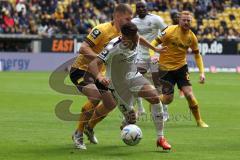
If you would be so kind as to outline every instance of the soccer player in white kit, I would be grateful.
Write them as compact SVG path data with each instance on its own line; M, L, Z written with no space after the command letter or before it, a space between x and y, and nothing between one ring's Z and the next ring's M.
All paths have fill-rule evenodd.
M147 7L145 3L143 2L138 2L136 5L136 17L132 19L132 21L138 28L138 33L142 36L148 41L152 41L157 37L160 32L164 30L167 26L164 22L164 21L160 16L148 13ZM138 70L140 73L144 75L145 73L150 72L152 75L152 79L155 86L155 87L160 85L157 84L159 83L158 78L158 64L153 62L149 54L149 49L145 47L141 46L140 47L140 51L137 58ZM139 97L137 98L138 116L139 116L145 113L145 110L142 103L142 99ZM164 105L164 110L166 110L164 114L166 118L165 118L166 120L168 116L167 112L167 107L166 109ZM158 56L156 53L155 59L158 59L159 54Z
M119 108L123 114L128 111L132 110L133 105L135 97L138 96L143 98L147 100L151 105L152 116L153 120L157 133L157 146L161 147L165 150L170 150L171 146L164 137L163 132L164 125L163 116L163 110L161 102L157 91L153 85L137 71L137 67L135 63L139 49L139 36L137 33L138 29L134 23L130 22L124 25L123 25L121 29L122 37L113 38L101 53L90 63L88 71L92 73L96 80L111 90L118 103ZM105 76L99 71L99 67L105 62L107 76ZM164 52L165 48L163 48L158 50L158 52L162 51ZM155 50L157 49L152 47L150 48Z

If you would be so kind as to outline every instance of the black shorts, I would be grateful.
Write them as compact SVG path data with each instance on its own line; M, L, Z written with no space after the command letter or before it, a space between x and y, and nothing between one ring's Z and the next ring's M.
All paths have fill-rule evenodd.
M189 66L185 65L184 66L176 70L170 71L163 71L159 70L160 82L161 80L162 88L162 93L165 94L173 94L174 92L174 87L176 83L179 89L180 89L185 86L191 86L189 75L188 67Z
M103 85L98 81L96 80L92 74L84 70L79 69L75 68L72 67L70 71L70 77L71 81L75 84L79 91L82 92L83 87L89 84L95 84L98 89L100 92L108 90L108 88Z

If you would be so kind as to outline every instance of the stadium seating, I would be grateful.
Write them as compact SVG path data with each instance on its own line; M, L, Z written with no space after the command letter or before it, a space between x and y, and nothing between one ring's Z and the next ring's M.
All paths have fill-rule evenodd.
M48 0L6 0L4 1L0 1L0 34L22 34L20 33L29 34L37 34L43 36L52 36L56 34L87 34L91 29L91 28L100 23L111 20L111 15L114 5L120 2L129 3L134 11L136 10L135 6L136 0L120 0L114 1L100 0L101 4L93 0ZM192 23L193 31L197 33L199 38L208 38L212 39L219 38L227 37L229 30L232 30L237 37L239 37L240 29L240 23L238 20L240 17L240 11L239 2L232 0L228 0L223 3L219 0L210 1L196 0L182 0L178 1L174 0L146 0L146 2L149 7L151 13L156 14L162 17L168 25L172 24L170 13L177 10L179 11L187 9L192 10L195 16ZM17 12L16 6L21 2L26 8L26 16L25 14ZM10 25L6 24L8 19L11 23L14 19L14 24ZM206 9L203 15L200 14ZM224 33L220 33L223 28ZM37 18L36 13L40 14Z

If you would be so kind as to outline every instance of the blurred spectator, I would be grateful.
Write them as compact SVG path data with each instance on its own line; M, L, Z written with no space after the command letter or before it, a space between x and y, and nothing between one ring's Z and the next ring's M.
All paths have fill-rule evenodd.
M155 2L156 8L157 10L165 12L166 10L167 12L168 7L167 6L167 2L164 0L159 0Z
M239 38L236 36L236 31L232 28L231 27L228 31L228 34L227 39L231 40Z
M171 16L172 22L173 25L177 25L179 22L179 16L180 16L178 12L172 12L170 16Z
M231 0L231 7L239 7L240 5L240 1L238 0Z
M3 33L4 33L4 28L3 30L4 26L4 22L3 17L4 16L0 15L0 34Z
M193 5L189 2L184 2L183 5L183 10L187 10L193 12Z
M13 27L14 25L14 20L11 16L8 10L3 10L3 14L4 26L5 28L9 27Z
M217 10L218 9L214 8L213 9L212 8L208 14L209 18L212 19L217 19Z
M226 39L228 35L228 31L224 26L220 26L219 29L219 38L222 39Z
M25 0L19 0L19 1L16 6L16 9L17 13L21 13L24 17L27 13L27 8L26 10Z
M54 12L54 17L56 21L60 21L64 19L64 15L62 10L59 8L57 8L55 14ZM45 12L45 16L49 17L50 16L46 13L48 12ZM69 12L69 14L70 14L70 13Z
M57 34L88 34L94 26L112 19L112 15L115 5L119 3L128 3L134 7L137 0L15 0L11 1L0 1L0 33L11 34L37 34L43 36L54 36ZM175 13L180 12L183 10L188 10L194 13L194 16L196 20L196 27L192 30L197 34L199 38L208 38L212 39L221 38L227 38L234 39L234 36L239 38L239 30L227 28L236 23L237 18L235 13L229 11L228 20L224 19L218 19L218 15L223 12L224 8L231 7L239 7L240 1L238 0L178 0L144 0L147 4L149 11L153 11L170 12L171 17ZM207 24L203 24L203 20L220 20L219 27L208 22ZM235 20L235 23L231 22Z

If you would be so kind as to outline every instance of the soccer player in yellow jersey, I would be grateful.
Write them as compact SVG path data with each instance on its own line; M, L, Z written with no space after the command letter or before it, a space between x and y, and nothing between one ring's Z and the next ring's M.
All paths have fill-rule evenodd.
M87 71L89 63L103 50L110 40L120 35L120 27L124 24L131 21L132 15L133 14L130 6L125 4L119 4L115 9L113 15L113 21L98 25L92 29L91 33L87 36L85 40L82 44L80 49L80 53L71 68L70 73L70 78L77 87L79 91L88 97L88 102L83 106L81 115L80 115L78 127L73 137L74 142L76 147L80 149L87 149L83 141L83 132L86 134L91 143L97 144L98 142L94 134L93 130L89 127L84 125L89 121L89 119L93 116L94 108L99 107L103 107L103 104L99 104L100 100L109 93L105 92L101 94L98 90L102 91L101 90L101 84L95 81L95 79ZM101 116L102 118L96 119L92 125L94 125L105 117ZM109 108L110 111L114 108ZM106 97L105 100L109 100ZM92 129L95 126L91 126ZM114 104L110 106L115 106Z
M198 45L198 41L194 33L190 29L192 18L192 14L188 11L183 11L180 15L179 24L170 26L161 33L161 36L157 37L153 42L152 40L152 45L156 46L160 44L168 47L166 52L161 54L159 60L159 75L161 80L162 86L162 94L161 99L164 104L168 104L173 101L174 91L174 87L177 83L178 88L182 90L188 102L191 111L199 127L209 127L202 119L200 114L199 107L198 103L195 97L191 86L186 58L187 58L187 52L190 47L194 54L196 63L199 69L200 73L200 82L202 85L205 81L204 66L201 55L200 56ZM149 54L151 55L154 53L152 52Z

